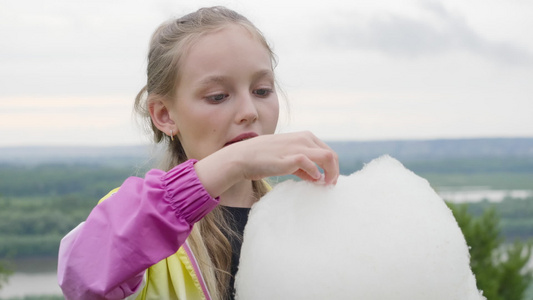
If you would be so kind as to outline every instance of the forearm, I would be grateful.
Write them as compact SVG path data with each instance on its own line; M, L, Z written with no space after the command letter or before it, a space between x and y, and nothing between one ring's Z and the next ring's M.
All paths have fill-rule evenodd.
M197 162L194 166L199 179L202 183L208 193L213 197L217 197L239 181L245 179L242 175L242 163L235 157L235 153L233 153L224 148L208 156Z
M208 195L198 178L190 161L176 167L167 173L157 170L148 171L145 180L133 177L126 180L117 193L96 207L91 213L85 223L74 236L66 237L61 246L58 268L58 279L67 298L77 299L90 298L100 298L119 299L127 296L133 292L142 279L142 273L150 266L175 253L184 242L195 223L208 213L218 204L218 200Z

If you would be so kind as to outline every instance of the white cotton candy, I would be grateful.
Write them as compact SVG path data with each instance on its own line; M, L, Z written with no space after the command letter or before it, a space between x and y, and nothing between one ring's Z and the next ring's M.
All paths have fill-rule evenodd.
M268 299L343 299L384 300L388 299L409 300L478 300L485 299L477 289L475 279L470 269L468 249L464 238L451 212L425 179L418 177L393 158L385 156L372 161L360 171L348 176L341 176L335 187L302 182L287 181L279 184L252 208L244 235L239 268L236 279L237 300Z

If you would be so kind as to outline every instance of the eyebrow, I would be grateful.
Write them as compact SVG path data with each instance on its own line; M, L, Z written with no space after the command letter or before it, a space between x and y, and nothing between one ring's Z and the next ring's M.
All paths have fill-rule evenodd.
M228 76L220 75L213 75L215 76L210 76L203 79L199 82L200 86L206 86L212 84L223 84L231 80ZM252 75L252 82L256 81L264 77L271 77L273 80L274 78L272 70L266 69L262 70L260 70L256 72Z
M274 80L274 76L273 71L268 69L263 69L265 70L261 70L253 74L252 79L252 81L255 81L264 77L269 77L273 80Z
M201 80L200 83L201 86L206 86L215 83L222 84L220 83L224 83L230 79L226 76L220 76L216 75L214 76L210 76Z

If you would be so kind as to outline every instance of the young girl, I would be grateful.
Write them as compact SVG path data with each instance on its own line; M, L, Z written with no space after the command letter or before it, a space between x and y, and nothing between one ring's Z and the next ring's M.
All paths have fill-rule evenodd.
M337 156L327 145L308 132L274 135L279 109L275 86L273 53L259 30L244 17L223 7L202 8L184 17L164 23L157 29L152 38L148 55L147 84L137 96L135 107L150 123L156 141L168 145L165 171L154 169L148 172L144 179L133 177L127 179L121 187L102 199L86 220L62 239L59 252L58 279L66 299L233 299L233 278L237 269L242 234L249 208L267 192L264 177L292 174L309 181L325 180L326 184L335 184L339 173ZM322 176L317 165L325 171Z

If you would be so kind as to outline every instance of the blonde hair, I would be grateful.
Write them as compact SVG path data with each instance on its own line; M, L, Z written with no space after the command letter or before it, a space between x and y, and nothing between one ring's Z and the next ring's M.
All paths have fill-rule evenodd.
M149 102L161 97L171 99L176 93L175 89L178 79L181 59L193 42L206 33L212 32L230 24L241 25L252 33L266 48L270 54L273 68L276 62L274 54L260 31L245 17L233 11L223 7L211 7L202 9L177 19L170 20L162 24L154 33L151 39L148 56L147 75L147 83L136 96L134 109L146 122L152 133L155 143L164 143L168 146L161 167L167 171L188 159L182 146L178 139L171 140L168 136L157 128L152 122L148 108ZM231 256L232 252L231 245L224 233L236 236L228 222L227 215L222 207L218 206L195 225L188 239L190 245L199 263L202 274L213 299L222 299L227 296L230 279ZM257 200L266 193L267 188L262 181L252 181L254 196Z

